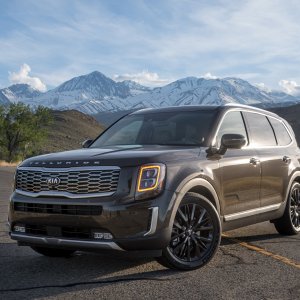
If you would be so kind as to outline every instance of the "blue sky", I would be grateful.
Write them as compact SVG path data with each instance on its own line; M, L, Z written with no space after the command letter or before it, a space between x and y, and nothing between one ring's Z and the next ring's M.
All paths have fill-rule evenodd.
M0 0L0 89L14 82L27 82L39 88L51 88L73 77L97 70L116 80L133 79L147 85L158 86L183 77L192 76L220 77L235 76L274 89L282 89L292 94L299 92L300 76L300 8L299 1L257 0L232 1L150 0L146 1L108 0L97 1L89 0L34 0Z

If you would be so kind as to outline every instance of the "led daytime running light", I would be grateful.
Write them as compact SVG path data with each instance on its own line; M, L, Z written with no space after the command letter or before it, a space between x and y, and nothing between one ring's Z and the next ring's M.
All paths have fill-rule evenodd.
M159 181L161 169L162 168L158 165L151 165L147 166L141 167L138 180L138 192L143 192L147 191L154 190L157 188ZM149 180L153 179L155 180L155 184L151 187L147 188L141 188L141 184L143 175L147 170L151 170L152 169L156 169L157 171L157 175L156 173L155 177L151 177L143 180Z

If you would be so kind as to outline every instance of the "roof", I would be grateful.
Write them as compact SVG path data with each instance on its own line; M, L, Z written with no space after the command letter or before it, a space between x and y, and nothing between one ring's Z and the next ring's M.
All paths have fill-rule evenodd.
M229 110L233 108L237 108L246 109L255 112L260 112L270 116L273 116L277 118L282 119L279 116L272 112L259 108L251 106L239 104L231 103L219 106L200 106L202 105L194 106L174 106L159 108L148 108L139 110L131 113L132 114L149 114L162 112L191 111L201 111L205 110L216 111L225 111Z
M148 108L139 110L132 113L130 114L143 114L163 112L190 111L198 111L209 110L211 111L216 110L220 110L221 106L202 106L198 105L200 106L174 106L159 108Z

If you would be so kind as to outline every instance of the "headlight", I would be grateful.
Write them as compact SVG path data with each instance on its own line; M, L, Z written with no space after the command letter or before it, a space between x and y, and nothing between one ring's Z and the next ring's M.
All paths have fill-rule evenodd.
M139 172L137 185L135 199L139 200L154 197L158 195L162 191L165 177L165 165L161 164L148 164L150 165L145 165L141 166Z

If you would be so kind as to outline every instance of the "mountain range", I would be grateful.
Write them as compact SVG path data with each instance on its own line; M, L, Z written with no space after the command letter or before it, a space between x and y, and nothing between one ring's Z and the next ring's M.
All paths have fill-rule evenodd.
M43 93L35 90L26 84L15 84L9 87L0 90L0 104L6 105L12 102L23 102L32 106L43 105L53 109L64 110L74 109L89 114L95 114L103 112L115 112L127 110L151 107L177 106L184 105L219 105L227 103L236 103L266 107L288 106L294 104L300 103L300 98L295 97L279 91L270 91L264 90L242 79L230 77L225 78L211 79L191 77L180 79L162 87L152 88L141 85L133 81L128 81L117 82L106 76L100 72L95 71L88 74L73 78L65 82L53 89Z

